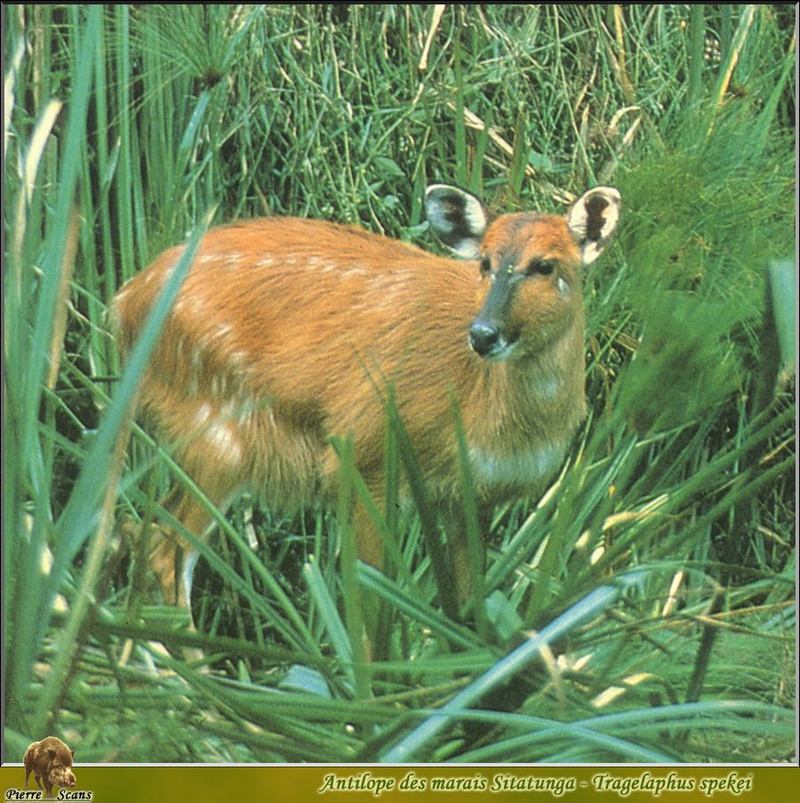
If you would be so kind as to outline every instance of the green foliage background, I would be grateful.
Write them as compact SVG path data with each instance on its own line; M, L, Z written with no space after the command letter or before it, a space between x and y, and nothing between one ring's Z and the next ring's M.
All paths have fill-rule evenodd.
M8 5L3 5L4 99L4 731L6 754L14 756L46 731L64 735L85 761L345 762L404 756L419 761L558 762L651 761L782 761L792 756L795 728L794 388L791 370L796 288L795 248L795 17L781 5L191 6ZM563 476L545 497L497 510L488 539L487 606L474 628L448 621L439 611L436 585L414 509L385 524L406 569L392 581L352 557L348 516L317 509L292 522L244 503L219 520L221 534L204 553L194 608L200 633L188 634L169 607L149 604L142 575L113 522L164 520L160 501L171 481L192 482L137 424L125 448L131 398L171 299L165 296L123 375L104 313L118 286L166 247L231 218L284 213L352 222L436 249L422 214L424 186L445 180L480 192L496 210L559 209L589 185L614 184L624 196L624 218L614 246L586 278L589 417ZM369 590L398 612L386 635L390 660L371 666L358 662L357 613L343 604ZM363 491L343 443L343 501ZM176 648L202 646L210 671L200 672ZM393 430L392 468L408 471L400 430ZM551 633L543 661L520 632Z

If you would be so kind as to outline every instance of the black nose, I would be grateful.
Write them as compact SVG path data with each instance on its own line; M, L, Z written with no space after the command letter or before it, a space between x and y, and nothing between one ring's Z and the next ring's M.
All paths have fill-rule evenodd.
M479 321L475 321L470 327L469 332L469 337L470 345L477 354L483 357L490 353L497 343L500 337L500 333L497 326Z

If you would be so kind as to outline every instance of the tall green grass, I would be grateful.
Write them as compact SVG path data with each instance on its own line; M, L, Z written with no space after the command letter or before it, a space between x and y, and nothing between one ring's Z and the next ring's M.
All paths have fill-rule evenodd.
M46 731L64 734L85 761L369 761L406 756L422 762L780 761L791 757L795 728L794 403L790 376L796 267L781 261L794 254L794 16L778 6L487 6L204 6L3 6L4 98L4 642L6 755L14 756ZM443 179L480 191L499 211L530 207L558 210L587 186L601 181L621 188L625 212L617 242L586 278L588 417L560 479L546 495L494 511L474 628L443 615L447 567L400 422L388 414L386 457L390 476L410 475L414 503L396 510L394 483L387 490L388 521L371 505L393 565L385 574L355 561L347 510L365 490L343 439L340 510L315 509L292 521L246 502L218 519L220 536L202 550L194 634L165 606L152 605L113 520L170 520L159 502L172 481L194 486L165 448L129 419L135 386L181 275L159 303L137 355L121 374L105 311L118 286L169 244L196 241L207 225L241 216L285 213L353 222L434 248L420 206L425 184ZM393 613L377 663L360 663L361 608L353 602L368 594ZM209 673L178 657L181 646L202 646ZM466 468L467 521L477 530Z

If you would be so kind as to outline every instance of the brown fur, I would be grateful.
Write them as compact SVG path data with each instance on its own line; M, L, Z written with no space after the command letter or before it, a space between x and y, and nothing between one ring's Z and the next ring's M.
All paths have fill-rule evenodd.
M584 413L583 305L580 278L581 252L563 217L530 215L501 217L490 226L483 240L484 252L512 254L521 266L534 257L558 260L556 274L524 280L507 315L520 344L514 360L487 362L469 348L467 333L490 284L476 263L435 256L416 247L351 227L307 219L271 218L234 223L211 230L205 237L168 320L140 390L141 406L175 448L181 463L213 502L223 507L240 490L256 491L272 507L300 507L319 496L330 499L335 492L338 462L327 438L352 433L357 464L375 497L383 494L384 392L390 382L430 490L445 510L458 494L459 471L450 398L457 399L476 466L477 490L485 505L540 489L556 470ZM128 351L183 247L168 250L120 290L114 305L122 350ZM185 606L189 602L175 575L183 550L176 536L170 532L153 550L152 563L166 596ZM355 511L361 559L380 567L383 561L382 543L362 510ZM210 518L195 500L182 493L172 511L192 533L204 536ZM469 586L466 544L461 535L450 544L459 599L464 599Z
M23 760L25 771L25 785L27 789L30 774L33 773L35 782L49 797L53 797L53 787L75 787L76 779L72 769L74 752L59 738L51 736L29 745L25 752Z

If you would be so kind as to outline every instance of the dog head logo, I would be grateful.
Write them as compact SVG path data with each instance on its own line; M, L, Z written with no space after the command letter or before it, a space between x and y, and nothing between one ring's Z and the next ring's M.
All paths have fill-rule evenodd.
M49 797L53 797L53 787L75 787L76 779L72 769L74 752L62 741L56 737L50 736L40 741L31 743L25 752L23 760L25 771L25 785L27 789L30 774L33 773L35 782Z

